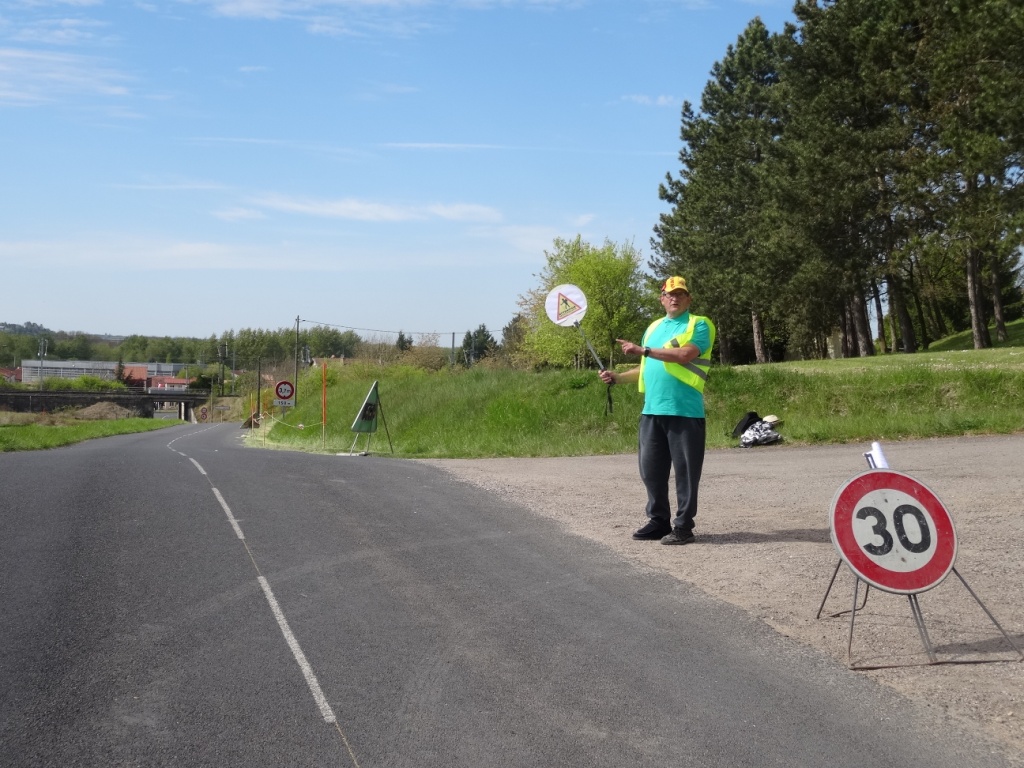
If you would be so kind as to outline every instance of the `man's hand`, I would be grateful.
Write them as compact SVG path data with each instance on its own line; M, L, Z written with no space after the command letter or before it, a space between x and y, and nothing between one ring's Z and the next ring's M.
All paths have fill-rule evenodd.
M625 355L630 355L639 356L643 354L643 347L623 339L616 339L616 342L620 344L622 351Z

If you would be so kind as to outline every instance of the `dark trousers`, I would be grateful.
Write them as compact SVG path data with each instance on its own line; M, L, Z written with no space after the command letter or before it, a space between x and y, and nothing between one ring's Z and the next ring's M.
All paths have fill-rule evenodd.
M688 532L692 530L697 512L698 490L705 452L706 422L704 418L641 415L639 426L639 471L648 495L646 513L649 518L667 524L671 518L672 526ZM677 514L672 520L669 495L669 477L674 468L675 476Z

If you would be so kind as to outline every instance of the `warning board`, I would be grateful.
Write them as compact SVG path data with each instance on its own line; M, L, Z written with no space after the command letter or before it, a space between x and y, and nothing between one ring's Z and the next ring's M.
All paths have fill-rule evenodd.
M587 304L586 298L580 287L570 284L563 284L555 287L548 294L545 301L545 311L551 321L562 326L576 325L585 315Z
M351 427L351 431L359 433L374 433L377 429L377 422L379 410L379 403L378 382L375 381L365 399L356 418Z
M932 491L909 475L886 469L877 469L861 473L845 483L834 497L830 514L831 538L840 556L860 579L881 590L901 594L914 594L933 588L942 582L954 566L957 548L956 534L951 517L939 499Z

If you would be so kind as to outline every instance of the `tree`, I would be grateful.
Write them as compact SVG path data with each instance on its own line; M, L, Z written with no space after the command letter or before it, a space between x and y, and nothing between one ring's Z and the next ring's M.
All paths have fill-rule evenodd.
M466 364L470 365L492 354L497 347L497 342L483 323L475 331L467 332L462 343L463 356Z
M614 364L617 338L638 339L658 310L654 283L642 273L640 254L631 243L619 245L606 240L601 248L595 248L577 236L574 240L555 239L553 251L545 252L546 265L539 275L540 285L518 298L526 326L522 347L533 365L581 366L590 367L594 364L579 332L553 324L547 317L545 304L548 293L559 284L573 284L582 290L587 299L587 308L581 327L609 368Z
M400 330L397 339L395 347L400 351L404 352L410 349L413 345L412 338L405 336L404 332Z
M524 345L528 331L528 320L522 313L517 313L503 329L499 352L502 358L512 367L518 367L523 364L525 355Z
M92 360L92 345L88 337L84 334L77 333L72 335L68 338L57 342L54 347L54 355L65 360Z
M781 215L774 178L779 172L774 152L783 128L779 98L776 93L779 82L777 40L756 17L712 71L712 78L703 91L699 115L688 102L683 106L681 133L683 147L679 155L682 168L678 176L667 175L658 195L674 208L661 216L652 242L656 255L649 264L656 272L684 275L695 287L695 298L706 304L718 327L721 356L730 360L733 346L744 335L752 340L758 363L771 359L767 338L782 296L779 279L793 271L787 221Z

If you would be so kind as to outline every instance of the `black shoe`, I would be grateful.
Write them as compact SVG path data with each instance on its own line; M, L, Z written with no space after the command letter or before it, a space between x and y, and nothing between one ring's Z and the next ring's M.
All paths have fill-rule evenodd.
M695 537L692 531L688 531L678 528L673 528L671 532L661 538L661 543L667 545L683 545L695 542Z
M650 540L661 539L671 531L671 527L666 523L659 521L651 520L645 525L633 533L632 538L638 540Z

